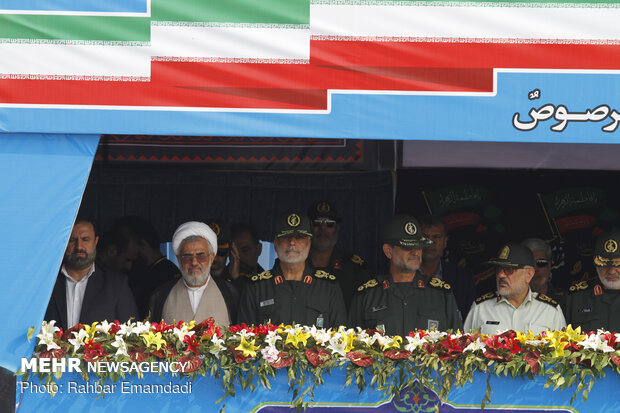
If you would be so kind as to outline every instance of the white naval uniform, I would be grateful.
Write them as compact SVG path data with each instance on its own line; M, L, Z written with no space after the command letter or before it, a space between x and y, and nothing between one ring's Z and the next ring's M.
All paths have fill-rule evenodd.
M490 335L508 330L512 330L524 332L530 329L535 335L547 330L559 330L566 326L564 315L558 303L543 294L538 294L528 289L528 294L517 309L506 299L494 293L487 294L475 300L464 324L464 332L468 333L479 328L481 333Z

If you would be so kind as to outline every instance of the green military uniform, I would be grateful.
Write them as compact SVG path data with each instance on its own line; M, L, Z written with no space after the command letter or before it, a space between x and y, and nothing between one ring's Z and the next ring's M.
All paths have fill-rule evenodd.
M580 326L583 332L594 331L601 328L610 331L620 331L620 290L609 290L604 288L600 282L592 282L582 281L570 287L564 307L564 311L567 324L571 324L573 328Z
M316 267L316 269L325 271L335 276L341 289L344 298L345 308L349 308L352 299L358 287L371 279L371 276L366 267L364 260L357 255L343 252L335 248L329 261L328 267Z
M359 288L359 292L353 299L350 311L350 321L349 325L382 330L389 335L398 335L403 336L410 332L418 329L429 330L444 330L462 328L462 324L450 286L437 278L428 279L418 271L412 282L402 283L395 283L391 275L376 278L371 280Z
M566 321L574 327L580 326L583 331L595 331L600 328L610 331L620 331L620 289L613 289L619 283L612 279L618 277L620 265L620 232L602 233L597 239L595 244L593 261L599 275L598 280L592 282L582 281L570 287L564 307ZM611 280L605 280L605 273L611 276ZM608 284L606 288L604 283Z
M314 325L319 328L333 328L346 324L346 309L344 305L341 291L334 275L322 270L316 270L306 262L301 280L287 280L284 275L280 264L276 263L272 270L253 276L243 292L238 317L239 322L256 325L270 322L275 325L296 323L306 325ZM275 225L274 239L278 240L289 237L312 238L310 223L306 215L295 211L290 211L277 217Z
M270 323L277 325L281 323L288 324L296 323L306 325L314 325L320 328L326 328L337 327L346 323L346 310L344 306L340 289L333 275L321 270L317 270L306 264L304 271L302 281L291 281L285 279L279 266L277 265L270 271L266 271L253 277L244 290L238 316L238 321L256 325Z

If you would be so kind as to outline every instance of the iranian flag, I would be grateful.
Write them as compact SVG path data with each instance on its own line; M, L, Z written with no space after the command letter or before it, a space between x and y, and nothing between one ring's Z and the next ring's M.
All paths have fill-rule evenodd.
M0 0L0 107L77 107L204 110L325 110L328 106L328 91L367 93L374 91L492 92L494 69L560 69L591 70L620 69L620 3L603 1L586 3L571 2L386 1L286 0L139 0L81 1L79 9L62 0Z

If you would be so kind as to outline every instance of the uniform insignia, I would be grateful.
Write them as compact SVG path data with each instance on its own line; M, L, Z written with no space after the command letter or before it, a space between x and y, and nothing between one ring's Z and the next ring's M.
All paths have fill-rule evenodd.
M303 280L303 282L307 284L311 284L312 282L312 276L308 275L306 275Z
M314 276L317 278L325 278L331 280L336 280L336 277L333 275L323 270L316 270Z
M282 276L276 276L274 279L275 284L278 285L284 282L284 280Z
M410 221L405 224L404 229L405 233L412 236L413 234L414 236L417 232L417 228L415 224L412 222Z
M604 245L604 250L608 253L612 253L617 251L618 247L618 246L615 240L611 239L610 239L606 241Z
M384 289L390 288L389 287L389 282L388 280L384 280L382 284L383 288Z
M298 227L301 221L299 215L293 213L288 216L287 221L288 225L292 227Z
M510 253L510 249L508 246L504 246L504 247L499 255L499 258L502 259L508 259L509 253Z
M494 292L489 292L475 299L475 301L477 304L482 302L493 298L496 297L496 293Z
M326 202L322 202L317 205L316 210L321 213L326 213L330 212L331 208L329 203Z
M580 308L578 309L578 313L591 313L591 308L585 307L584 308Z
M372 307L372 311L375 312L383 310L387 308L387 305L384 305L380 306L374 306Z
M556 307L559 305L557 301L546 295L541 293L540 292L536 298L536 300L549 304L555 307Z
M376 279L372 279L361 285L359 286L357 290L361 292L362 291L367 288L369 288L374 287L378 285L378 283Z
M341 264L339 260L335 260L333 263L333 268L336 269L341 269Z
M257 275L252 276L251 280L254 281L269 279L272 277L270 270L266 270Z
M447 283L437 278L433 277L430 281L429 284L430 286L435 288L447 290L451 290L451 286Z
M359 256L355 254L351 257L351 261L356 264L361 266L364 265L364 260Z
M586 290L588 288L588 284L587 281L580 281L580 282L573 284L569 289L569 291L573 292L582 290Z
M417 287L420 288L424 288L424 282L421 280L420 279L417 283Z
M594 295L601 295L603 294L602 287L600 285L596 285L594 288Z
M499 325L500 323L499 321L489 320L488 321L487 319L486 324L491 325Z
M428 319L427 322L427 329L428 331L437 330L439 329L439 324L438 320L434 320Z

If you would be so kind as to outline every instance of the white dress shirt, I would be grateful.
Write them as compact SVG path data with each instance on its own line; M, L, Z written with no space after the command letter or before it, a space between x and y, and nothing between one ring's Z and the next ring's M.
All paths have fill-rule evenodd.
M67 315L67 326L71 327L75 325L79 322L83 299L87 284L90 277L94 272L95 268L94 263L87 274L79 281L77 281L70 276L67 272L64 265L62 266L61 271L66 278L66 293Z

